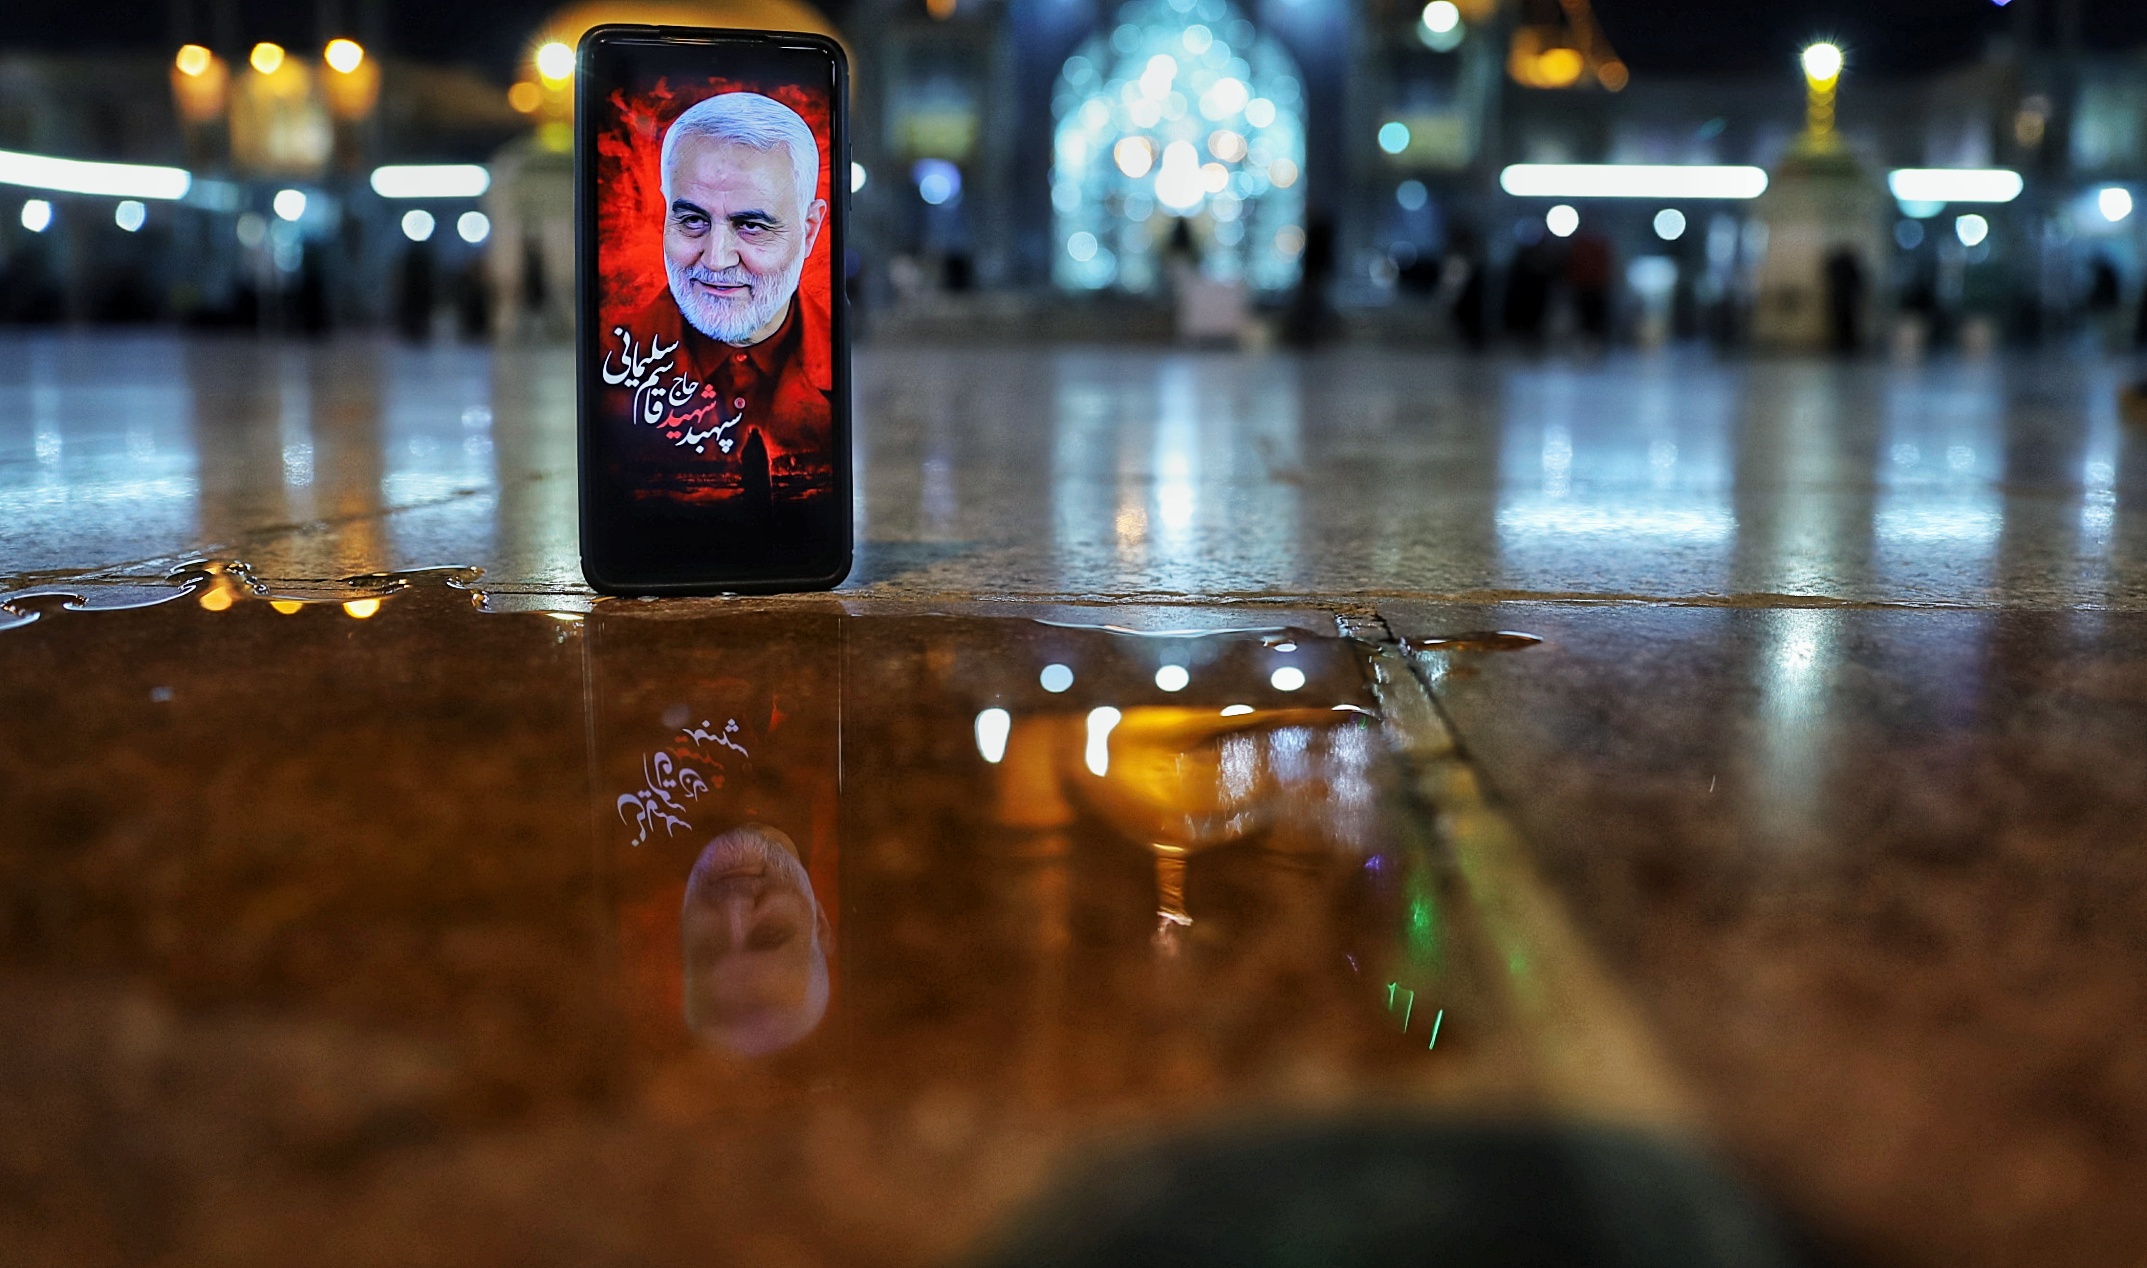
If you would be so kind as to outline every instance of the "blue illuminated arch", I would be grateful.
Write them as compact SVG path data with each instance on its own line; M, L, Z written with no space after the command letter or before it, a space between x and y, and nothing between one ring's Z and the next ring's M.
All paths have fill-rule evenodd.
M1297 282L1304 243L1304 139L1302 82L1289 55L1271 38L1260 34L1228 0L1134 0L1121 8L1110 31L1092 38L1062 68L1054 98L1054 280L1065 289L1146 293L1160 287L1160 260L1175 219L1184 221L1209 278L1243 282L1258 293L1285 290Z

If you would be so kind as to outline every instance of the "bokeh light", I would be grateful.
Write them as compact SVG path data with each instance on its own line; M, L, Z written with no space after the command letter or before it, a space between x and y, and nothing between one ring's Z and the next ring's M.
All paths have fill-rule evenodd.
M1148 139L1140 136L1128 136L1120 139L1112 149L1113 160L1121 172L1130 179L1137 180L1147 175L1153 167L1155 159L1154 150Z
M349 74L357 70L364 60L366 51L356 42L346 38L338 38L329 41L323 51L324 60L329 67L339 73Z
M535 64L539 74L546 81L555 84L563 83L571 79L575 68L575 51L563 42L553 41L541 46L535 54Z
M1214 282L1273 294L1296 283L1297 256L1278 247L1304 215L1302 88L1296 67L1279 41L1262 33L1232 0L1127 0L1107 34L1092 37L1063 62L1054 94L1050 194L1056 242L1052 279L1065 290L1149 293L1166 284L1165 252L1188 236L1201 274Z
M927 158L918 160L912 168L912 177L922 201L933 206L947 205L957 201L961 195L962 181L960 168L945 159Z
M1812 82L1824 84L1838 79L1844 64L1844 56L1841 49L1835 44L1823 41L1812 44L1803 50L1800 59L1804 73Z

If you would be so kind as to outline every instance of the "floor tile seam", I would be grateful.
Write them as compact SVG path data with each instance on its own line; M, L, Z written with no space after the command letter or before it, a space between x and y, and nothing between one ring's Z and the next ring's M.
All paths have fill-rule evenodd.
M1496 963L1507 968L1506 1001L1533 1054L1545 1093L1567 1114L1696 1135L1702 1130L1697 1099L1677 1072L1653 1026L1585 939L1564 903L1535 867L1529 842L1479 774L1414 658L1403 652L1382 616L1340 617L1339 630L1369 648L1372 688L1411 781L1416 801L1433 817L1440 841L1458 867Z
M1447 591L1363 590L1348 592L1350 597L1373 604L1399 603L1431 603L1471 606L1514 603L1555 604L1570 606L1736 608L1763 610L1816 609L1899 611L1996 612L2022 610L2078 611L2135 611L2147 609L2147 598L2115 602L1916 600L1851 599L1837 596L1760 593L1728 594L1689 594L1601 593L1577 591L1497 590Z
M1649 606L1718 608L1986 612L2025 610L2072 611L2147 611L2147 597L2110 602L2021 600L2006 602L1853 599L1835 596L1756 593L1724 595L1692 594L1600 593L1580 591L1499 590L1436 591L1373 589L1290 591L1039 591L936 589L914 591L876 581L865 587L836 593L860 596L898 598L927 597L966 601L1039 602L1079 602L1109 605L1235 606L1335 606L1366 609L1389 603L1427 603L1473 606L1512 603L1555 603L1576 606Z
M908 587L892 581L877 581L855 588L816 593L851 599L913 603L947 602L1114 607L1308 607L1340 611L1367 610L1395 603L1467 606L1534 604L1574 607L1669 607L1766 610L1827 610L1978 613L2017 611L2128 612L2147 610L2147 601L2113 602L2022 600L1990 602L1849 599L1836 596L1758 593L1724 595L1619 593L1530 590L1458 590L1356 589L1337 591L1018 590ZM191 562L243 557L242 549L209 547L76 570L33 570L19 575L9 589L127 585L167 580L170 572ZM582 585L478 579L471 588L503 594L589 599L597 593ZM349 577L280 574L254 569L261 581L282 584L334 584ZM389 572L424 571L414 566Z

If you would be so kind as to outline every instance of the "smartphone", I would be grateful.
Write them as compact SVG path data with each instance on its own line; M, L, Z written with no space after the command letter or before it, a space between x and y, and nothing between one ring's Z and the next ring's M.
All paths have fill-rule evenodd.
M580 41L576 79L577 349L581 559L588 583L607 594L766 592L831 587L847 576L852 556L849 342L842 281L848 191L847 64L839 45L819 35L610 24L594 28Z

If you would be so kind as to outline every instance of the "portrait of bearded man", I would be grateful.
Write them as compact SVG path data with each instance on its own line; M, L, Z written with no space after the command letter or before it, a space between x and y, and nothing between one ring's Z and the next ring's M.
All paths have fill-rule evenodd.
M828 219L828 201L817 196L821 177L820 148L808 123L791 107L759 93L733 92L702 99L676 117L664 133L659 157L663 214L660 227L667 287L643 308L613 323L613 349L655 361L639 392L611 407L637 432L647 469L644 488L692 497L741 493L750 500L818 492L831 483L831 360L827 301L800 282ZM607 357L606 382L620 381L619 361Z

